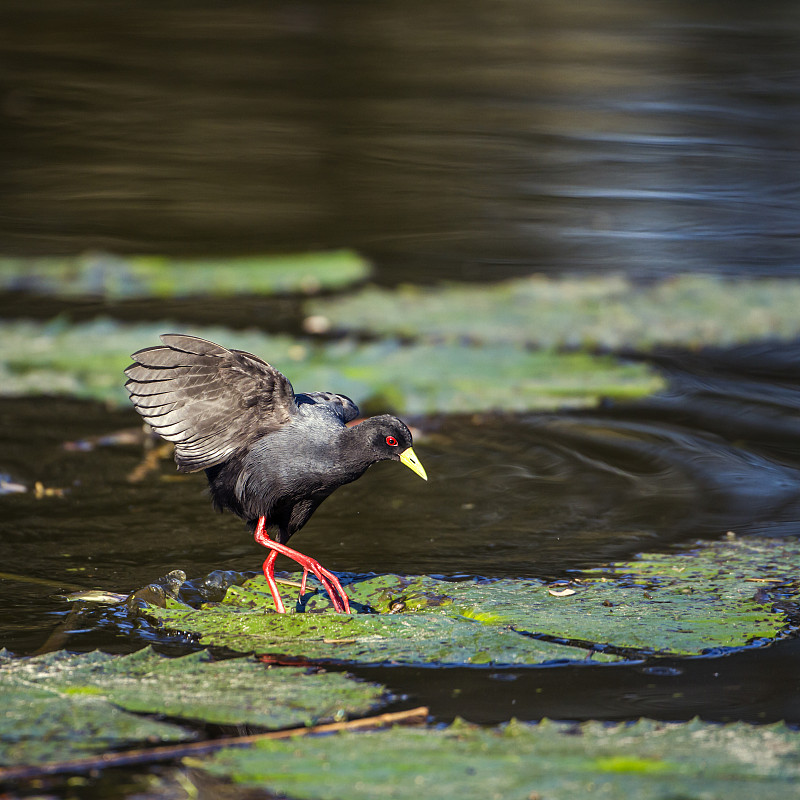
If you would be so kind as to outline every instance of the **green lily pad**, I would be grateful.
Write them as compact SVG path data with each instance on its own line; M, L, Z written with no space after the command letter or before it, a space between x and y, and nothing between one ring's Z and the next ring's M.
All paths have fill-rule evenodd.
M793 582L800 569L800 544L793 541L760 539L701 543L689 553L644 555L633 561L583 573L565 593L532 580L445 581L425 576L405 578L389 574L351 583L347 588L355 611L380 613L330 614L329 599L319 591L299 609L312 613L276 615L263 576L229 588L223 601L192 610L177 603L146 612L169 629L194 632L207 645L313 659L375 663L453 663L533 664L585 657L585 651L549 639L565 640L579 646L625 651L694 655L718 648L733 648L776 638L787 630L789 620L763 592L764 584ZM298 588L281 588L289 607L298 603ZM531 636L544 635L548 642Z
M0 716L0 763L7 764L60 760L137 742L171 741L192 738L193 734L177 726L137 715L150 714L222 724L250 724L273 728L307 725L348 715L363 715L387 702L383 686L354 680L338 673L307 674L305 670L291 668L271 670L249 659L212 660L205 651L174 659L163 657L148 648L123 658L98 652L75 656L63 652L27 659L0 658L0 683L5 711Z
M227 647L242 652L254 651L260 654L312 660L399 664L431 663L436 664L525 664L585 660L590 654L587 650L539 641L519 635L506 626L488 626L471 619L432 614L388 615L295 614L283 616L258 610L246 612L235 610L225 604L221 607L189 611L173 609L153 609L152 615L168 628L199 634L202 645ZM615 660L599 654L598 661Z
M652 369L642 364L619 363L616 359L580 353L558 354L505 346L473 347L458 343L405 346L393 340L366 344L349 341L312 345L284 336L270 336L255 332L232 332L223 328L180 325L181 331L255 353L286 373L298 391L328 389L348 395L360 403L367 402L382 410L392 409L406 413L472 411L495 409L518 410L592 405L601 397L634 398L656 391L664 384ZM73 325L58 319L50 323L19 321L0 323L0 393L8 395L63 394L127 404L122 371L130 364L129 353L158 342L158 334L176 329L174 323L123 324L104 319Z
M786 584L794 595L798 593L797 576L800 571L800 546L795 540L737 539L730 541L701 543L688 553L644 554L633 560L583 572L570 587L574 594L555 596L537 586L525 587L525 600L519 597L519 581L504 581L468 588L461 582L451 594L455 606L518 629L602 645L648 652L693 655L717 648L739 648L755 641L775 639L786 631L790 622L783 612L773 610L773 600L758 590L777 584Z
M30 659L14 659L0 656L0 683L3 699L3 712L0 716L0 766L10 766L72 759L142 742L165 743L191 739L195 734L179 726L131 714L108 702L102 694L81 680L73 684L67 679L50 683L46 677L58 662L62 663L62 672L69 661L85 665L93 656L71 657L57 654Z
M641 720L633 725L609 726L594 722L574 727L545 721L537 725L512 723L499 730L475 728L457 723L445 730L395 728L391 730L308 738L302 741L266 741L248 749L227 749L196 765L217 776L260 787L281 796L318 800L389 800L499 798L636 798L640 800L707 800L724 797L728 800L750 800L753 796L800 798L800 736L782 724L760 727L738 724L722 726L695 721L670 725Z
M193 739L193 733L178 726L127 713L108 703L104 699L81 693L59 695L45 690L35 691L19 686L9 686L8 681L0 675L3 691L3 713L0 719L0 766L15 766L73 759L141 743L156 744Z
M505 344L474 346L457 342L418 343L406 346L393 339L364 345L348 341L326 347L319 377L326 385L338 385L351 397L369 400L377 407L389 407L409 413L468 412L496 410L518 411L593 406L602 398L622 400L639 398L653 393L664 387L664 380L649 366L582 352L558 353Z
M0 357L0 392L7 395L45 394L69 395L128 404L123 372L130 363L130 353L158 342L158 334L175 329L174 323L121 324L105 318L74 325L63 319L57 319L49 323L18 321L0 323L0 347L7 348ZM232 333L225 328L180 326L185 332L224 342L235 348L268 353L270 358L290 372L293 361L290 352L293 342L289 337L243 332Z
M518 342L545 348L582 347L618 349L623 348L647 349L657 344L690 346L727 345L771 337L789 339L800 335L800 317L796 312L800 299L800 280L728 280L711 276L681 276L649 286L637 285L620 275L595 278L570 279L535 276L492 285L455 284L433 289L406 286L395 290L370 287L346 297L307 301L306 312L336 329L413 337L460 339L466 337L475 342Z
M353 251L339 251L272 256L235 257L221 259L174 259L152 256L124 257L101 253L87 253L73 257L0 258L0 290L29 292L67 297L93 296L113 300L122 300L148 297L173 298L209 294L219 296L305 292L340 288L365 279L369 273L369 264Z
M773 608L774 601L767 590L774 586L784 601L789 597L794 603L800 593L800 543L793 539L745 538L701 543L695 549L680 555L658 553L641 555L635 561L619 563L584 572L584 579L603 593L610 584L622 584L633 602L616 604L614 597L608 597L613 605L605 613L597 607L584 607L583 624L588 635L602 619L605 626L613 616L612 626L617 632L614 642L642 648L653 638L646 619L641 616L641 603L656 608L664 626L658 635L667 651L686 654L716 647L734 647L761 639L772 639L786 632L789 622L784 612ZM692 629L687 640L687 626Z

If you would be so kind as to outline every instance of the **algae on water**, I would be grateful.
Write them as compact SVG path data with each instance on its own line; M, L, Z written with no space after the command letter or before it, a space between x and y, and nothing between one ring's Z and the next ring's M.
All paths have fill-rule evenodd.
M395 289L367 287L351 295L306 301L306 312L340 330L427 339L468 340L481 343L520 343L547 349L572 348L649 350L656 345L689 346L728 346L754 340L773 338L789 339L800 335L800 281L791 279L730 280L715 276L685 275L652 284L638 285L620 274L599 277L561 278L534 276L493 284L450 284L436 288L405 286Z
M553 594L543 582L519 579L446 581L425 576L382 575L345 585L356 613L351 616L333 613L324 594L319 592L299 608L307 613L275 615L265 580L260 576L229 589L223 601L192 610L174 603L164 609L152 608L146 613L166 628L197 634L203 644L286 657L360 663L538 664L569 660L610 660L612 652L633 657L651 653L691 655L772 640L786 633L791 621L758 586L782 585L781 594L798 595L796 576L800 571L800 544L792 540L756 539L698 543L690 552L648 555L576 575L570 595ZM290 608L297 602L298 589L289 587L284 594Z
M250 724L271 728L303 726L348 716L362 716L384 705L389 698L381 685L351 679L340 673L312 673L296 668L272 670L249 658L215 661L204 651L177 658L166 658L147 648L127 656L115 656L96 651L76 656L62 651L32 658L0 657L0 686L5 706L0 718L0 765L30 764L67 759L141 742L166 742L193 738L195 734L180 726L143 715L230 725Z
M121 256L94 252L68 257L0 258L0 291L19 291L58 296L63 298L98 297L116 301L151 297L162 299L204 295L220 296L287 293L292 292L310 293L323 289L338 289L363 280L369 275L370 267L366 260L352 250L325 252L217 258L176 259L156 256Z
M800 737L785 725L753 726L741 723L723 726L698 721L662 724L644 719L632 725L590 722L575 726L544 721L536 726L513 722L499 729L477 728L458 722L443 730L396 728L389 730L309 738L300 747L295 740L263 742L252 748L223 750L200 766L212 774L293 798L313 800L432 800L506 798L570 798L661 800L672 798L750 800L753 796L800 799Z

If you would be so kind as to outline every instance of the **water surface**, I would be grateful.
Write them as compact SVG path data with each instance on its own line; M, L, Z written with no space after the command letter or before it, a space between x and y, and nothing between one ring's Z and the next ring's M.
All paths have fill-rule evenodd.
M800 102L800 16L796 3L753 4L656 2L463 2L456 11L444 2L331 3L121 4L8 0L1 10L0 234L4 249L25 253L76 252L90 247L122 251L217 253L270 251L325 246L356 247L376 259L381 278L388 281L493 276L555 270L624 270L647 277L687 270L794 275L798 262Z

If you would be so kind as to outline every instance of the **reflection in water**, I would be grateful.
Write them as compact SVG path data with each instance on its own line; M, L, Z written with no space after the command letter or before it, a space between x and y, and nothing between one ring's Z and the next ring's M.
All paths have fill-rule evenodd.
M644 276L692 269L782 274L796 270L800 99L799 18L794 4L753 5L613 2L461 3L457 15L444 3L282 3L260 6L236 1L213 7L114 5L91 0L68 4L9 0L0 12L5 63L0 86L0 141L5 179L0 196L0 231L6 247L22 252L71 252L89 247L131 251L245 252L333 245L356 246L374 257L385 280L483 276L556 269L628 270Z

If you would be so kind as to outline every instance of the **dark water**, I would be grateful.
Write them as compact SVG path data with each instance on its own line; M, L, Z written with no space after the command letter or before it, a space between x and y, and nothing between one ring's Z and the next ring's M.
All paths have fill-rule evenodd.
M493 279L536 272L623 270L643 279L685 271L796 276L800 259L800 7L797 3L559 2L438 3L121 3L6 0L0 8L0 251L34 255L102 248L123 252L221 254L348 246L372 257L379 282ZM582 566L726 534L795 536L800 530L800 351L797 344L766 343L726 351L662 352L653 358L671 379L668 391L645 402L577 414L420 420L419 452L431 478L427 485L385 463L325 502L297 543L335 570L557 577ZM65 497L0 496L0 643L21 654L52 646L125 650L140 644L129 632L90 629L53 640L68 610L59 594L78 586L127 592L179 567L194 577L216 568L255 569L263 555L239 521L212 514L199 477L170 481L171 467L135 485L125 479L142 457L138 445L67 451L63 443L138 425L134 413L66 400L0 400L0 470L29 487L36 481L68 489ZM517 669L360 669L446 720L458 715L482 722L549 717L567 719L690 718L800 721L800 647L792 640L723 657L618 666ZM165 318L298 332L298 301L208 298L167 305L67 303L5 295L0 302L5 317L111 314L125 320Z
M796 3L645 2L476 2L353 2L107 3L100 0L7 0L0 9L0 231L1 249L29 253L72 252L92 246L121 251L227 253L346 245L374 256L381 278L388 281L492 276L554 270L626 270L639 275L664 275L681 269L769 275L795 273L798 263L800 111L800 12Z

